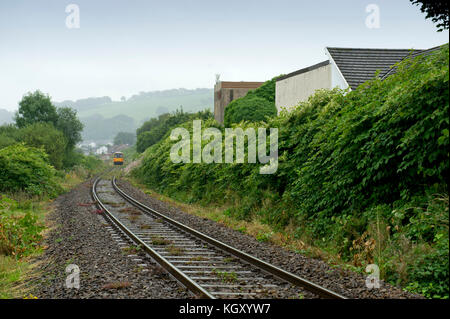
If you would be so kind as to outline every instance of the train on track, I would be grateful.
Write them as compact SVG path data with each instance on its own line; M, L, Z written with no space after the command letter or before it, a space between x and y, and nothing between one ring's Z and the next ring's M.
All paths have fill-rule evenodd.
M115 152L113 155L113 164L116 165L123 165L124 161L124 156L122 152Z

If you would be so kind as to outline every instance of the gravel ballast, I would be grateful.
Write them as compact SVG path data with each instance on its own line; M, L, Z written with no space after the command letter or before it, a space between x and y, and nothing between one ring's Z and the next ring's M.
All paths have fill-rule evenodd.
M113 232L93 202L90 192L93 180L81 184L55 200L53 204L54 208L47 216L47 221L51 226L45 237L43 254L35 259L35 277L28 283L33 287L31 293L38 298L68 299L73 298L128 298L138 299L153 298L195 298L192 294L182 287L166 272L152 260L142 253L132 256L118 246L118 233ZM310 258L267 242L259 242L255 238L234 230L216 222L186 213L175 207L148 195L124 180L119 180L117 184L126 193L148 206L165 215L214 238L292 273L296 274L324 287L350 298L424 298L406 292L381 281L381 287L377 289L367 289L365 276L348 270L333 268L321 260ZM69 264L76 265L80 268L80 289L66 288L66 268ZM127 242L125 237L119 240Z
M290 272L294 273L311 281L343 295L349 298L423 298L423 297L406 292L399 288L380 281L380 288L370 289L366 288L366 276L347 270L333 268L323 261L305 256L270 243L257 241L255 238L232 229L208 219L203 218L190 214L184 212L179 209L146 194L132 185L128 182L120 179L117 183L122 190L137 200L163 214L216 239Z
M192 294L188 292L182 287L163 270L145 255L129 256L120 249L117 243L107 230L108 226L103 217L98 214L97 208L92 202L90 191L92 180L80 185L55 200L53 211L48 214L47 222L51 224L50 230L46 236L44 244L47 248L42 255L35 260L35 278L31 282L33 295L39 298L183 298L193 298ZM80 272L80 288L66 288L66 279L68 275L65 268L70 264L78 265ZM138 266L144 263L147 267Z

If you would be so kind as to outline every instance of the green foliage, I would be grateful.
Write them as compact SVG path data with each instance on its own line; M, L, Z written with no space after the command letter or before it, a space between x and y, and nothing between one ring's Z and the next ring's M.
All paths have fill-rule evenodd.
M20 132L18 128L15 125L11 124L8 124L0 126L0 149L7 146L14 144L20 139Z
M225 109L224 120L224 126L229 127L234 123L238 123L244 120L256 122L257 121L265 121L267 117L271 117L277 115L277 110L275 106L275 85L278 77L276 77L266 82L260 87L247 93L244 97L232 101Z
M0 149L0 192L24 192L29 195L46 196L52 197L57 195L61 189L56 180L55 174L56 172L54 168L48 164L48 156L43 150L25 146L24 144L16 144Z
M449 299L449 241L448 234L438 234L435 239L434 249L429 254L419 254L418 257L413 264L408 267L408 271L410 275L409 282L406 289L421 294L429 298L442 298Z
M437 23L436 27L438 28L438 33L449 29L449 10L448 3L444 0L410 0L412 4L420 6L421 12L426 13L426 19L430 19L435 23Z
M63 166L67 172L67 168L70 168L70 170L75 170L80 167L88 171L92 172L96 172L103 168L103 161L95 156L91 155L84 155L81 150L77 149L70 150L65 154Z
M262 98L253 96L254 97L243 98L232 101L225 109L224 124L226 127L230 127L234 123L238 123L244 120L253 121L264 121L268 117L275 116L277 113L277 111L274 103Z
M57 169L61 169L63 166L63 160L64 160L67 141L62 132L54 128L52 124L48 123L35 123L25 127L20 130L20 140L30 146L37 147L35 148L43 147L48 156L50 163Z
M141 133L137 138L137 145L136 143L137 149L140 153L141 152L145 151L148 147L156 143L157 141L157 136L153 135L152 132L148 131Z
M83 125L80 121L77 116L77 112L73 109L68 107L62 107L57 109L57 121L55 127L63 133L67 141L67 149L69 150L74 148L77 143L81 141L81 133L83 129Z
M38 218L31 208L23 208L19 202L2 195L0 195L0 254L8 256L14 256L17 258L23 257L34 250L43 237L39 234L44 228L42 224L37 221Z
M35 123L19 129L13 125L8 125L0 126L0 149L4 147L23 142L31 146L38 147L43 147L46 152L49 156L50 163L57 169L65 168L65 169L73 167L75 165L79 164L83 156L73 147L68 147L66 142L67 140L61 131L54 128L52 124L48 123Z
M75 166L80 164L83 160L85 156L83 154L81 150L77 149L66 149L64 152L64 156L62 164L63 168L67 170L67 169L71 169Z
M286 134L292 117L297 117L303 110L311 106L312 117L308 116L301 127L307 127L306 132L298 132L295 136L298 145L292 149L281 147L280 153L291 154L291 158L297 165L297 174L289 191L283 194L288 200L300 203L298 217L303 218L325 220L336 214L354 214L378 203L392 203L399 199L408 200L412 194L424 192L424 186L439 183L446 183L445 178L448 174L448 140L440 139L448 127L448 107L449 103L448 80L448 48L441 53L427 58L423 57L401 63L396 74L383 81L376 79L344 96L337 94L325 105L310 101L299 106L298 111L279 118L278 123L282 135ZM315 231L319 235L325 235L328 227L319 225ZM301 163L293 156L301 154L308 156Z
M122 151L124 155L124 158L125 162L130 163L138 158L139 154L136 150L136 145L134 145L132 146L127 148Z
M90 171L98 171L100 167L101 169L103 166L103 162L98 158L94 156L83 156L80 162L79 162L82 167Z
M260 175L258 164L176 164L171 162L169 154L173 143L167 136L146 150L141 166L133 172L134 176L157 191L187 202L236 204L227 213L237 218L250 219L255 216L281 229L288 225L296 227L298 237L312 245L323 248L358 266L374 262L379 264L385 279L431 297L448 297L448 200L438 205L434 203L441 193L447 198L447 179L449 171L449 117L449 60L448 45L435 54L408 59L398 64L396 73L384 80L374 79L350 92L320 90L293 110L268 119L266 123L240 122L239 127L275 127L279 129L279 164L277 172L271 175ZM203 128L218 125L210 119L202 124ZM192 132L192 122L186 122L182 126Z
M81 141L81 132L83 129L83 125L78 118L75 110L71 108L67 107L56 108L52 103L49 97L38 90L24 96L19 104L19 109L15 115L16 126L2 126L0 130L0 148L19 142L24 142L29 145L37 147L44 147L49 157L51 163L58 169L63 167L70 168L74 161L70 157L73 153L76 144Z
M247 97L259 97L274 103L275 101L275 94L276 82L278 78L282 76L283 75L278 75L280 76L275 77L268 81L267 81L257 89L249 91L246 96Z
M124 144L133 145L136 141L136 136L134 133L124 132L120 132L115 136L114 141L114 145L119 145Z
M19 108L15 116L16 125L20 128L39 122L46 122L51 123L55 126L57 124L58 116L55 106L51 102L50 97L37 90L36 92L26 94L19 103Z
M155 144L168 134L172 129L185 122L195 119L202 119L204 120L212 118L212 114L209 110L201 111L194 113L185 113L182 109L170 114L162 114L157 119L153 118L146 122L136 131L137 135L137 141L136 146L137 152L142 153L149 147Z

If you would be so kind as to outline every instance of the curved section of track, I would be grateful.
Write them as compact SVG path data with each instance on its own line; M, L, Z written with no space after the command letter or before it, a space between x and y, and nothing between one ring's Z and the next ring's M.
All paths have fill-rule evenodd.
M104 212L104 216L118 229L149 255L184 286L198 296L205 298L296 298L300 297L346 299L343 296L241 251L176 221L139 202L124 192L117 185L114 177L111 181L98 179L93 183L92 190L93 198ZM96 190L101 187L101 191Z

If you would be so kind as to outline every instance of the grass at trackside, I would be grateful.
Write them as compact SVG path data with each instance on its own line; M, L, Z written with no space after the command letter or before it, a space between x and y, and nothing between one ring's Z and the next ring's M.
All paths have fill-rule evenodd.
M33 269L32 258L39 256L43 251L43 247L29 242L25 242L25 247L23 251L17 251L7 254L4 253L0 254L0 299L21 298L34 298L29 292L30 287L21 284L26 280L33 276ZM41 236L45 231L45 216L52 210L50 200L32 200L20 198L12 199L3 195L0 208L0 213L11 220L18 220L29 214L36 217L35 223L40 225L44 230L39 231ZM21 234L24 237L33 231L29 228L22 227ZM4 238L1 237L0 247L5 247ZM6 201L15 201L10 205L5 205Z
M18 297L21 293L13 289L14 285L22 279L25 275L29 266L26 262L17 260L13 257L0 255L0 299L7 299L14 298Z

